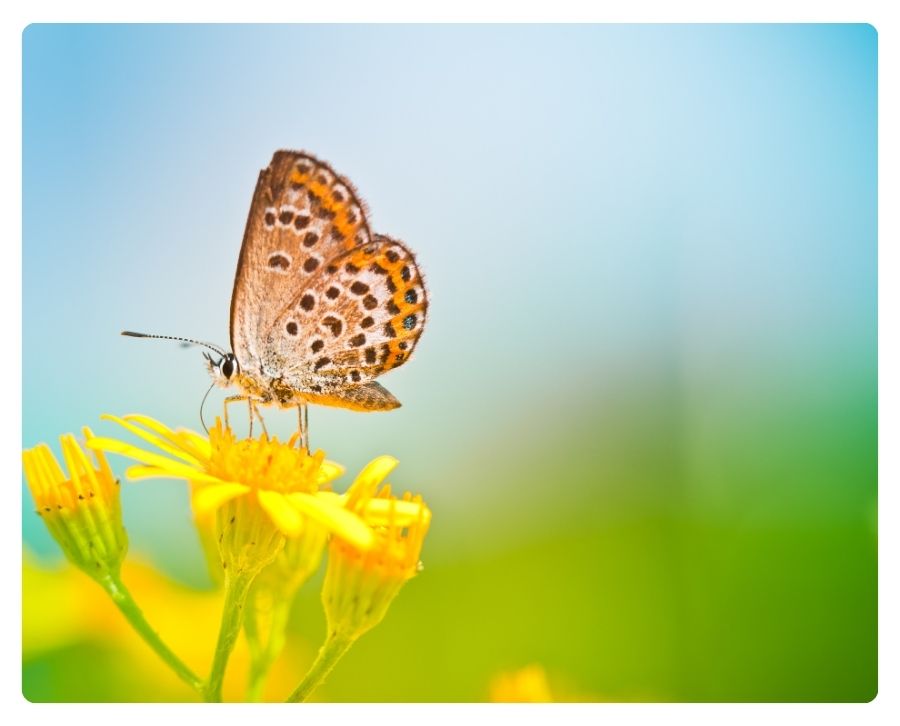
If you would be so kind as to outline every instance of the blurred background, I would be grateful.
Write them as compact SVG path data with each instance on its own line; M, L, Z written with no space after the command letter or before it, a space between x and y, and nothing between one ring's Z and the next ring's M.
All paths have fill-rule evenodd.
M316 696L329 701L482 701L503 675L537 668L555 699L617 701L867 701L876 694L876 30L866 25L775 26L203 26L31 25L24 31L23 447L88 426L118 434L99 414L139 412L200 431L198 408L209 381L198 349L118 337L122 328L227 342L233 274L256 176L279 147L309 149L351 179L371 208L370 226L408 242L427 276L431 302L427 329L412 361L380 379L404 404L397 412L370 414L315 408L310 413L312 443L349 468L347 477L381 452L401 459L392 484L423 493L435 513L421 574L406 586L383 623L358 643ZM92 581L66 568L23 486L24 693L31 700L190 700L192 696L121 623ZM182 482L148 481L122 487L133 562L125 574L150 620L193 666L207 672L221 599L208 578ZM269 698L283 698L309 664L325 632L317 583L301 592L293 613L290 648L273 675ZM291 433L295 415L270 410L269 431ZM243 650L238 651L226 695L239 699ZM219 390L207 405L208 417L221 411Z

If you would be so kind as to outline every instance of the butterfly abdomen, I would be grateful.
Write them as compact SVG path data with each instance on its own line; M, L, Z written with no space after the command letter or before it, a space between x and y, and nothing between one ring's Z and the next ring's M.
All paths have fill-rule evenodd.
M402 405L389 391L377 382L372 382L358 386L344 389L332 395L305 394L305 399L311 403L364 412L386 411L398 408Z

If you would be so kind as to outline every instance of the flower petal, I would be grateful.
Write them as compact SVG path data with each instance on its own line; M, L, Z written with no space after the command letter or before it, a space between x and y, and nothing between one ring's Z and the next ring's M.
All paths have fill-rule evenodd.
M183 476L174 474L154 466L136 465L128 467L125 471L126 477L130 480L134 481L153 478L184 480ZM207 483L215 484L220 484L223 482L215 480ZM200 481L200 474L194 481Z
M322 486L342 476L345 470L343 466L334 462L328 460L324 460L321 465L317 473L317 477L316 482L317 486Z
M166 427L150 418L134 414L121 418L109 414L105 414L100 418L114 422L165 452L194 466L199 466L200 462L192 455L179 446L172 446L172 438L171 433ZM153 431L161 434L164 438L154 435L129 422L129 420L135 420L142 423Z
M37 450L25 450L23 453L23 463L26 479L36 501L43 492L45 487L45 480L43 472L39 468L37 461L39 454Z
M93 464L85 453L81 446L78 445L73 435L68 435L70 442L71 450L77 463L82 472L82 476L89 482L90 487L95 489L99 487L99 482L96 476Z
M33 454L32 461L35 477L33 481L40 482L40 489L43 492L56 488L69 478L62 471L52 452L47 444L41 443L32 450Z
M161 423L150 417L139 414L130 414L123 417L125 420L139 423L161 435L176 446L180 447L188 454L199 460L208 459L211 453L211 448L208 440L199 434L188 429L173 430Z
M392 456L384 455L378 457L370 462L364 467L356 478L348 492L351 498L365 498L373 496L377 487L400 462Z
M212 452L212 448L208 439L192 431L184 430L175 432L180 445L199 459L208 460L211 456Z
M260 505L270 516L278 529L287 535L294 536L300 533L303 527L303 520L301 515L295 507L291 505L283 494L274 491L259 489L257 493Z
M74 450L77 446L74 440L74 437L69 434L60 437L60 441L63 458L69 473L70 479L77 492L83 489L81 481L81 469L76 462L76 454Z
M333 498L303 493L292 493L285 496L296 509L325 526L337 536L361 550L367 550L371 548L375 541L374 535L370 527L366 525L360 517L334 502Z
M333 505L344 509L347 498L347 494L340 494L330 491L322 491L316 493L316 497Z
M49 475L49 480L55 483L66 481L69 477L62 470L48 445L42 443L35 449L41 453L40 459L47 468Z
M93 449L93 454L97 461L99 468L102 473L109 481L113 481L116 479L106 458L102 451L98 449ZM95 437L92 431L89 427L86 426L81 429L86 442Z
M151 453L121 441L104 437L94 437L85 443L88 448L119 454L136 460L144 464L158 467L167 471L172 475L187 479L193 479L217 483L221 480L204 473L199 469L158 454Z
M374 526L390 526L405 527L420 520L427 525L431 518L431 512L429 508L420 502L383 498L379 497L368 501L364 506L362 516L367 523Z
M239 483L219 483L195 488L191 498L193 510L196 516L202 516L210 513L226 502L250 491L250 487Z

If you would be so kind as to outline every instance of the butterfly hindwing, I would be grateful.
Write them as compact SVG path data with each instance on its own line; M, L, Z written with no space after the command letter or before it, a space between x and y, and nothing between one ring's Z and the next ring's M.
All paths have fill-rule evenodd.
M424 282L411 252L401 242L377 234L371 243L341 253L330 260L313 280L312 286L303 292L273 324L271 336L283 348L291 351L289 365L285 371L286 384L328 394L365 383L408 360L424 327L427 304Z

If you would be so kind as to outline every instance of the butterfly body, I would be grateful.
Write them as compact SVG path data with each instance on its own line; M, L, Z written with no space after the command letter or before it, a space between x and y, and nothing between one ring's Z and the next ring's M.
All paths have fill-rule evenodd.
M335 173L327 164L304 152L279 151L259 176L248 219L236 273L231 308L231 339L233 353L209 365L215 382L224 386L236 385L245 399L286 408L311 403L365 411L390 410L401 403L374 379L409 359L424 328L427 306L426 288L412 252L397 240L370 232L365 209L349 181Z

